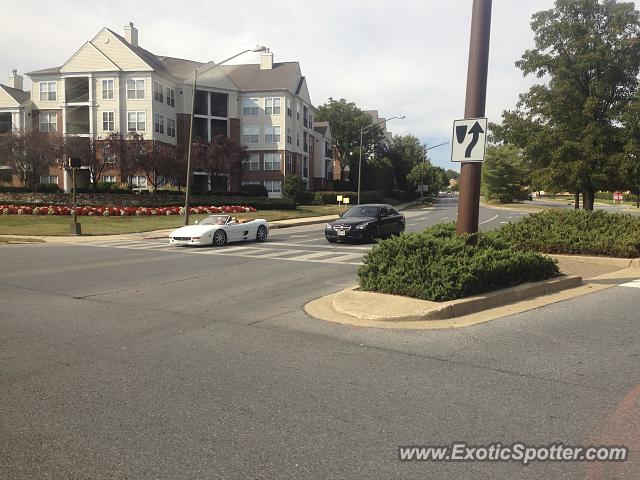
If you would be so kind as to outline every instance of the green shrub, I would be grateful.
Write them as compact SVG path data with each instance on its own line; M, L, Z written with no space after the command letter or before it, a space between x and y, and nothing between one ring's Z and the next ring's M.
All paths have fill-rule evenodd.
M517 223L511 223L492 233L497 237L509 242L514 248L548 253L582 255L599 255L629 258L640 257L640 218L621 214L611 214L601 210L595 211L551 209L528 216Z
M268 197L268 193L267 189L264 185L260 184L248 184L240 186L240 190L247 195L253 197Z
M51 183L36 183L34 187L34 191L40 193L59 193L60 189L57 184Z
M305 194L306 192L306 186L301 176L296 174L292 174L287 176L282 183L282 194L284 198L290 199L294 201L298 204L302 204L305 199L308 198Z
M337 195L350 198L351 204L357 204L357 192L349 191L319 191L315 193L315 203L324 204L336 204L338 203L336 199ZM382 203L384 196L384 191L370 190L370 191L361 191L361 203Z
M454 223L431 227L423 232L406 234L379 242L364 258L364 264L357 270L360 287L364 290L407 296L432 301L446 301L517 285L521 283L539 281L559 275L557 263L552 259L538 253L516 250L501 239L480 232L476 246L470 245L465 237L456 237Z

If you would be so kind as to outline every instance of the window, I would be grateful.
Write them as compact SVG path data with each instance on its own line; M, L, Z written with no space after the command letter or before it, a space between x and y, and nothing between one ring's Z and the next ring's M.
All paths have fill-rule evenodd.
M259 185L262 183L259 181L251 181L243 180L241 183L242 186L249 185Z
M138 132L146 130L146 112L127 112L127 130L130 131L138 131Z
M280 126L265 126L265 143L278 143L280 140Z
M103 79L101 85L102 83L102 99L106 100L113 99L114 97L114 80L112 79Z
M166 103L168 106L175 107L175 90L174 88L166 87Z
M304 152L308 152L309 150L308 139L308 135L306 131L304 132L303 133L303 148Z
M307 106L303 106L303 122L305 127L309 127L309 113L308 108Z
M291 101L289 98L286 98L286 104L287 112L287 116L291 117L292 116L292 112Z
M40 101L56 101L56 81L51 81L49 82L40 82Z
M58 184L58 176L45 175L41 175L40 178L40 183L45 184Z
M298 129L296 132L296 144L299 148L300 144L300 132Z
M227 121L225 120L211 119L211 139L212 139L218 136L222 136L227 137Z
M103 183L116 183L116 176L114 175L103 175L101 179Z
M167 118L167 135L171 137L176 137L176 121L175 119Z
M114 112L103 112L102 115L102 130L105 131L114 131L114 127L115 121L114 116Z
M129 177L129 182L132 186L137 187L147 187L147 178L144 176L133 176Z
M41 112L39 118L39 124L41 132L57 132L57 114L54 112Z
M264 153L264 170L273 170L280 171L280 157L281 159L280 153Z
M299 122L300 118L300 103L296 102L296 118Z
M288 144L292 144L292 129L289 127L287 127L286 132L286 143Z
M242 141L246 144L254 144L259 143L259 137L260 131L259 126L244 126L243 129Z
M154 114L154 131L158 133L164 134L164 116L159 114Z
M308 169L309 161L308 163L308 158L307 156L303 156L303 170L302 174L303 178L308 178L309 174Z
M243 98L243 116L255 116L259 115L259 98Z
M287 170L289 171L293 171L293 154L289 153L286 154L287 162Z
M260 162L258 153L249 153L242 161L242 166L245 171L260 171Z
M126 84L127 88L127 99L144 99L144 79L128 79Z
M268 115L279 115L280 113L280 105L281 99L276 97L277 98L266 98L265 101L265 114Z
M281 191L281 181L276 181L268 180L263 182L265 187L269 193L280 193Z
M154 96L154 100L158 101L162 103L164 102L164 95L163 97L164 90L164 86L159 82L155 81L153 82Z

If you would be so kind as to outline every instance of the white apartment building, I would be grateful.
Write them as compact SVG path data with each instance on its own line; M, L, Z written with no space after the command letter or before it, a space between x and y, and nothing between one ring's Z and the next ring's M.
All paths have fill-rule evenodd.
M131 23L124 27L124 37L105 27L92 39L84 44L62 66L27 72L32 82L32 93L23 91L22 78L14 70L9 78L9 85L0 85L0 128L8 128L10 114L11 129L15 131L28 130L84 136L100 139L118 131L124 137L128 132L137 131L146 139L173 145L185 145L189 139L194 73L197 69L197 79L193 137L210 140L217 135L224 135L234 139L247 148L242 176L228 179L227 188L237 190L242 183L259 183L264 185L272 197L280 196L283 178L288 174L299 173L311 190L318 182L314 178L327 179L326 171L315 163L316 144L324 135L313 129L314 108L311 102L306 81L297 62L274 63L273 52L262 53L259 64L221 65L155 55L140 46L138 29ZM68 180L60 169L60 176L51 174L48 178L68 190ZM122 182L115 172L109 177ZM202 176L195 175L195 181L202 180ZM144 179L139 179L140 186L144 186Z

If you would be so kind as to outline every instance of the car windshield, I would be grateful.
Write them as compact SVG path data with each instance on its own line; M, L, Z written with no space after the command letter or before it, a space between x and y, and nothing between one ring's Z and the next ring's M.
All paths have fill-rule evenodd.
M379 212L379 207L369 206L357 206L353 207L343 214L343 218L360 217L377 217Z
M212 215L202 220L199 224L202 225L224 225L228 222L229 218L229 215Z

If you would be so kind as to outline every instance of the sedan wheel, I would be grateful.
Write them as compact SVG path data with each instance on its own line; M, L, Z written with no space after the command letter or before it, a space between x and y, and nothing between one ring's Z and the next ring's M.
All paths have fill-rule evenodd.
M225 245L227 241L227 237L226 233L222 230L218 230L214 233L212 242L213 246L219 246L217 247L223 246Z
M257 231L256 240L260 242L264 242L267 238L268 234L267 228L263 225L262 225L258 227Z

